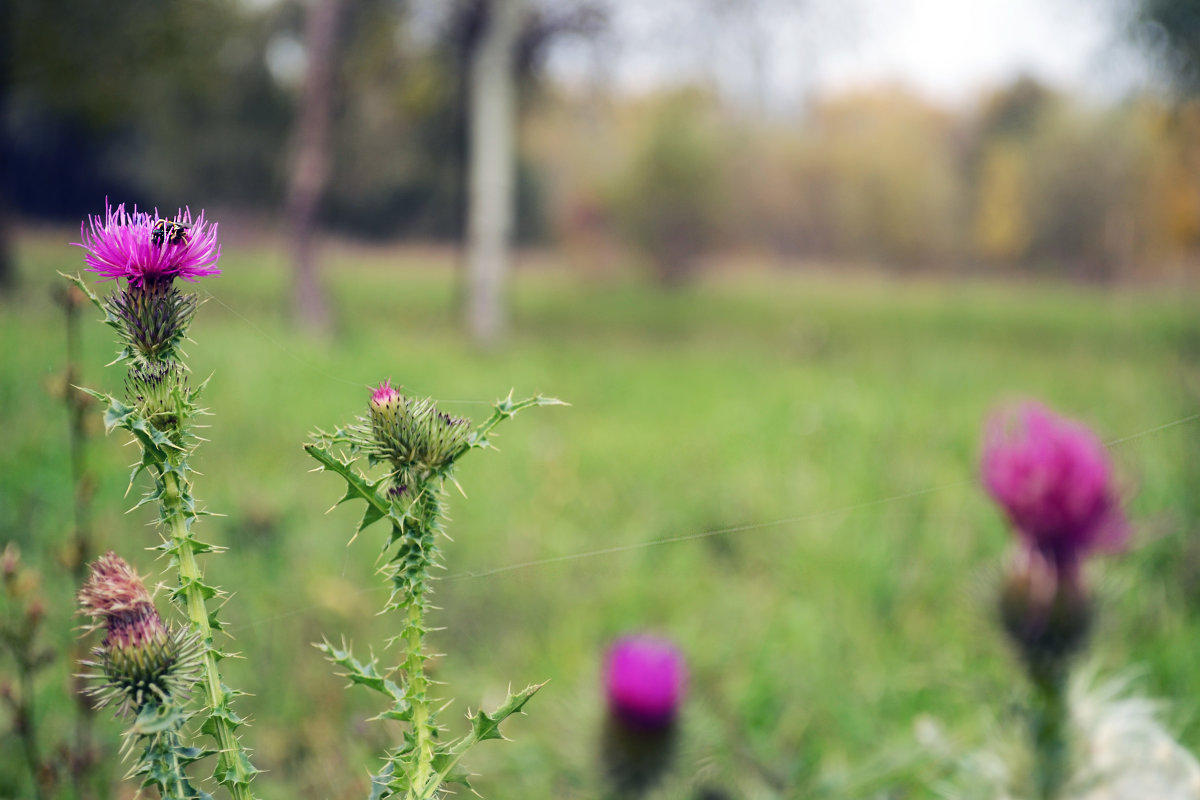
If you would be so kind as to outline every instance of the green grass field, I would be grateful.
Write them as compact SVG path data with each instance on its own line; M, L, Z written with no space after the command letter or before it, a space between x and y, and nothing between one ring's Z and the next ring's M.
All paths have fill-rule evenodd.
M1138 668L1140 691L1172 701L1169 722L1189 747L1200 749L1200 419L1200 296L1178 291L894 282L879 278L767 273L716 276L678 294L659 294L632 280L588 281L552 268L518 273L512 288L513 334L505 348L482 354L466 342L452 315L451 259L427 253L333 250L325 264L341 327L334 343L313 343L291 332L284 311L289 276L280 250L226 243L222 277L201 284L211 295L191 331L194 376L212 376L205 400L215 416L197 461L196 497L224 516L201 521L203 537L231 549L205 562L209 579L234 593L223 613L245 659L226 663L227 682L253 694L240 704L255 723L246 736L266 774L255 784L264 799L360 797L389 731L364 719L379 709L364 691L347 691L310 642L344 634L363 650L389 636L373 564L385 531L370 529L347 548L358 508L324 512L340 495L336 478L314 473L300 445L313 427L335 425L365 410L369 385L387 377L480 421L499 395L545 392L573 405L531 411L502 427L498 451L472 454L459 473L468 497L452 496L446 579L436 589L436 675L452 703L441 718L459 730L466 707L498 702L508 684L550 681L507 731L515 742L487 744L471 756L478 791L489 800L596 797L599 654L622 631L647 628L674 637L689 657L691 684L676 778L661 794L680 798L693 782L723 787L735 797L929 797L937 770L917 752L913 722L928 714L969 747L991 721L1015 725L1022 678L993 622L992 595L1011 538L975 480L980 430L987 413L1002 400L1032 396L1095 426L1112 445L1138 532L1133 551L1093 569L1102 612L1090 658L1104 674ZM64 409L47 393L64 364L64 328L49 289L83 262L68 233L21 240L22 289L0 312L0 540L15 540L42 573L52 644L61 652L74 637L73 588L57 558L72 525ZM125 515L129 449L119 435L91 442L97 547L112 548L160 580L149 509ZM85 313L84 383L116 393L122 380L109 330ZM68 730L67 667L61 658L43 677L39 702L47 749ZM23 797L24 767L6 724L0 758L0 785ZM120 726L105 717L101 729L115 750Z

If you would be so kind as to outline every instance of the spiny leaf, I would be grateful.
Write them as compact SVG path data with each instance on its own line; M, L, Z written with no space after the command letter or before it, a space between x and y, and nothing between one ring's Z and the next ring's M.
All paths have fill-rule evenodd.
M335 507L350 500L363 499L368 504L356 530L356 534L390 513L392 505L379 493L379 488L385 480L381 478L371 482L350 464L342 461L320 446L311 443L304 445L304 449L325 468L341 475L347 484L346 494L335 503Z
M481 710L471 717L472 728L470 732L453 742L449 743L434 756L435 779L431 783L434 787L448 781L463 783L469 785L458 777L464 774L458 765L459 760L473 745L481 741L504 738L499 729L502 722L510 716L521 711L532 696L546 684L542 683L529 686L514 695L510 691L505 702L491 715Z
M467 443L458 455L474 448L485 448L491 446L487 435L501 422L513 416L525 409L537 406L564 405L570 405L556 398L546 397L540 394L517 401L513 401L511 389L509 393L504 399L495 402L493 414L470 434Z
M389 788L395 770L395 766L394 762L389 761L377 775L371 775L371 790L368 800L382 800L392 794Z

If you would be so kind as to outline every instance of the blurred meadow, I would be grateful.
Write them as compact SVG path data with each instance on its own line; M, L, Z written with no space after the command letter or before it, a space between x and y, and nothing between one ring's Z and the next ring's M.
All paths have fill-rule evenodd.
M691 670L676 763L655 797L939 798L956 765L921 745L919 730L936 723L968 753L996 727L1015 726L1024 683L995 619L995 591L1013 536L976 479L983 420L1003 401L1034 397L1094 427L1108 444L1136 531L1132 550L1093 571L1100 612L1088 661L1104 676L1133 671L1138 692L1167 701L1166 724L1192 752L1200 749L1200 298L1200 109L1187 92L1133 91L1097 101L1024 75L953 106L894 85L839 91L810 87L792 107L751 110L742 94L704 76L638 91L566 80L537 48L519 85L514 267L503 289L504 334L482 345L464 322L465 158L458 77L470 52L470 2L456 16L420 5L354 4L343 25L324 190L307 233L285 211L303 83L286 61L303 42L304 3L221 4L201 33L222 45L218 74L196 74L190 50L107 55L179 66L164 86L132 67L125 91L44 67L31 49L12 65L5 108L7 265L0 326L0 534L39 575L52 660L34 689L38 737L51 755L73 735L69 651L78 634L69 543L75 520L63 390L66 338L59 272L83 271L76 224L111 201L206 210L222 226L221 276L195 284L204 299L186 348L211 416L197 459L202 538L230 549L205 561L208 578L232 594L222 613L241 659L222 662L228 684L240 688L261 799L363 797L380 752L397 738L365 691L349 689L311 643L344 636L364 651L390 636L376 560L385 531L370 527L348 546L361 507L330 508L345 490L300 450L308 432L352 421L384 377L479 423L498 397L546 393L571 405L526 411L459 469L431 633L451 731L465 729L465 709L495 706L511 686L549 681L499 742L470 753L475 789L487 799L602 797L600 654L618 634L650 629L677 642ZM94 482L90 558L113 547L155 581L167 581L149 508L126 513L141 492L126 492L133 451L92 409L84 461ZM621 4L575 4L576 18L533 3L545 30L596 41L596 59L612 56ZM89 306L80 311L79 383L120 395L111 334ZM14 4L21 46L67 57L86 4L64 4L63 42L31 4ZM0 798L33 797L15 720L0 716ZM297 236L309 237L326 323L295 305ZM133 797L116 755L122 725L105 711L96 720L114 797ZM170 3L169 34L194 23L197 4ZM92 107L109 90L121 95L122 124ZM13 694L12 659L0 657L0 687ZM769 22L775 2L746 3ZM62 781L50 797L79 797Z

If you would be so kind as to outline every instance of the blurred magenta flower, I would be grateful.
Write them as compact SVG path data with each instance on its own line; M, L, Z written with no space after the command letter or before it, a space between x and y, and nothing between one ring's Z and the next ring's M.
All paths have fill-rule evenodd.
M686 692L687 674L683 656L671 642L648 634L639 634L620 638L610 647L606 655L604 677L607 701L610 712L622 722L641 729L657 729L669 726L673 723Z
M1108 454L1099 438L1082 423L1063 418L1038 403L1030 402L1000 411L989 420L981 464L982 478L988 493L1001 505L1024 543L1052 564L1058 573L1071 576L1082 557L1093 551L1113 551L1121 549L1128 539L1129 527L1118 498Z
M130 214L122 204L114 208L106 204L105 216L91 216L81 227L81 242L74 244L87 250L85 260L89 269L105 279L126 278L132 286L168 282L177 277L192 281L200 277L221 274L215 265L220 256L220 247L217 241L217 224L206 222L203 211L193 223L190 210L183 210L172 220L139 212L135 206Z

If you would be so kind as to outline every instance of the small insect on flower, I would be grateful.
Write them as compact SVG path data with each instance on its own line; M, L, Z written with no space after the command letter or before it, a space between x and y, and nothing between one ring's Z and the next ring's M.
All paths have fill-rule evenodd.
M158 219L154 224L151 233L151 240L153 244L160 245L165 242L173 245L187 243L187 233L191 226L174 220Z

